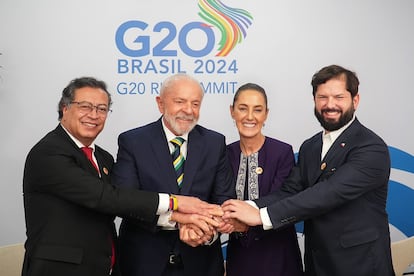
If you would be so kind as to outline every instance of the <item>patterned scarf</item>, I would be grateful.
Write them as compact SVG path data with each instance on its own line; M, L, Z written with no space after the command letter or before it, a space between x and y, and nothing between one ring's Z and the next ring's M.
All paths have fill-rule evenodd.
M237 198L241 200L247 199L252 200L257 199L259 196L258 175L256 170L258 167L258 151L246 157L242 152L240 156L240 161L238 173L236 183L236 190ZM245 190L245 186L247 182L247 191L248 195L244 196Z

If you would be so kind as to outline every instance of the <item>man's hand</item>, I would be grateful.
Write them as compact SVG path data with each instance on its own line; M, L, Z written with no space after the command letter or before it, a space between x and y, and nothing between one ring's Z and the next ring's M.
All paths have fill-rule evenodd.
M193 214L197 214L207 216L220 216L220 217L224 214L220 206L215 204L210 204L199 199L195 197L184 196L180 195L174 195L177 199L178 203L178 211L182 213Z
M218 232L219 231L223 233L240 232L247 232L249 228L249 226L242 222L236 219L226 219L225 222L225 227L227 228L218 228Z
M199 228L193 224L189 224L181 225L180 223L180 240L193 247L196 247L205 244L211 240L215 233L214 231L210 234L205 233Z
M250 226L262 225L262 223L259 210L244 201L232 199L226 201L222 204L222 208L225 213L223 216L223 220L232 219L236 219Z
M170 220L175 221L181 224L193 224L199 228L206 234L210 234L215 231L214 228L219 226L221 222L215 221L213 217L209 216L205 216L197 214L187 214L174 211L171 216Z
M228 234L234 231L234 226L231 224L226 222L230 220L228 220L224 221L222 217L213 217L214 220L220 223L221 224L217 227L216 228L217 231L222 233L226 233Z

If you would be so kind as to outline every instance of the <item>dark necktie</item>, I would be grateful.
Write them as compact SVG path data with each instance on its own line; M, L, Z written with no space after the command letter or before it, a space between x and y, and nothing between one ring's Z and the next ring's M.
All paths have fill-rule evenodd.
M185 140L181 137L176 137L170 141L174 146L174 150L172 154L173 164L176 173L178 186L180 189L183 181L184 173L184 165L185 161L184 157L181 153L181 147Z
M83 147L81 148L84 153L88 159L92 164L98 172L99 174L99 169L97 165L93 159L92 154L93 149L90 147Z

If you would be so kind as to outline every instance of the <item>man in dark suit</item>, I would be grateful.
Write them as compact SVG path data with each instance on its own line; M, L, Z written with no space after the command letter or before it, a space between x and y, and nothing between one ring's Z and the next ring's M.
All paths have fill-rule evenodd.
M250 225L262 225L266 229L277 229L304 219L305 249L305 270L307 276L357 276L378 275L387 276L394 275L390 251L390 237L386 205L390 167L390 160L387 147L381 138L365 127L353 116L359 102L358 86L359 81L355 73L336 65L332 65L323 68L313 76L312 82L316 116L324 130L304 142L300 148L298 159L298 163L282 186L281 191L255 201L256 206L250 202L228 201L222 206L225 213L224 218L236 218Z
M117 161L114 167L113 178L117 184L123 187L130 187L141 190L194 196L210 203L219 204L230 198L235 197L231 179L231 171L226 158L226 146L224 136L218 133L197 125L203 93L200 83L186 74L177 74L164 81L159 95L156 99L160 113L164 115L158 120L149 124L120 134ZM123 276L142 275L152 276L181 275L203 275L214 276L223 275L224 271L220 240L216 235L209 241L204 238L201 244L196 241L189 242L190 246L180 240L178 226L164 227L156 226L165 218L161 216L151 224L141 222L137 223L127 218L123 219L120 228L120 265ZM170 141L175 137L183 142L178 151L185 160L182 167L182 161L175 160L175 168L184 167L183 175L177 177L173 164L172 154L176 151L176 147ZM181 231L187 226L180 226Z
M198 212L196 206L208 209L210 205L194 198L176 196L172 202L169 195L128 189L120 189L110 184L110 174L113 164L113 157L106 151L94 144L94 140L104 127L107 115L110 111L111 99L104 82L91 78L74 79L63 91L59 104L59 116L60 124L43 138L32 148L27 157L24 171L23 188L27 236L26 247L22 276L84 276L119 275L115 255L116 234L113 220L116 214L128 216L138 221L149 222L154 220L157 214L166 213L169 208L187 213ZM190 215L190 219L184 219L183 222L198 222L193 220L198 215ZM89 147L89 157L83 151L83 147ZM176 217L174 212L171 219L181 220ZM210 219L205 219L207 223L215 223Z

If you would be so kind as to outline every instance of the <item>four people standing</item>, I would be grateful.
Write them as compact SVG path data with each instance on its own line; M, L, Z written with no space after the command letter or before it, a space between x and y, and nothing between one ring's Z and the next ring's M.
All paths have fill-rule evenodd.
M215 276L224 274L222 253L217 231L230 232L236 229L240 232L231 234L228 247L228 275L302 275L301 259L293 223L305 220L305 275L393 275L387 214L385 210L390 164L387 147L381 138L358 122L354 113L359 104L358 79L354 73L340 66L332 65L321 69L312 78L315 113L324 130L304 142L300 148L298 162L294 167L292 146L261 134L268 113L267 98L263 88L251 83L239 87L230 110L241 139L227 146L223 135L197 125L203 92L198 81L184 74L175 75L165 80L156 101L162 116L155 122L123 133L118 137L119 149L115 166L112 156L93 142L102 130L111 105L111 98L104 83L91 78L75 79L64 89L59 106L59 126L33 147L26 160L23 185L27 232L26 253L22 275L119 275L201 275ZM123 217L120 229L120 247L118 251L113 219L116 214ZM216 207L223 203L224 217ZM84 146L91 152L86 158ZM114 184L124 188L111 186L111 176Z

